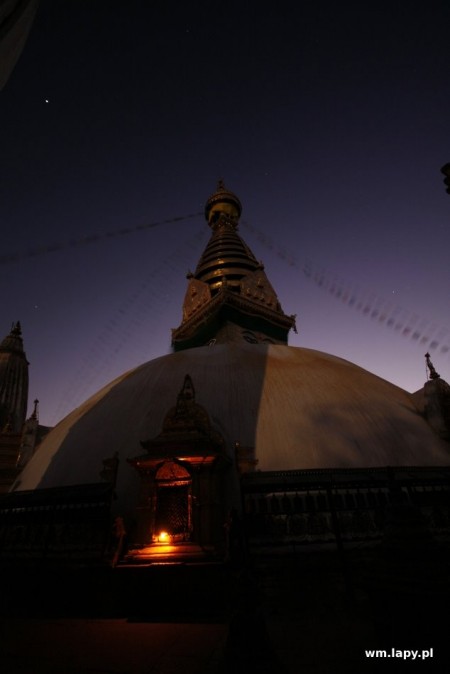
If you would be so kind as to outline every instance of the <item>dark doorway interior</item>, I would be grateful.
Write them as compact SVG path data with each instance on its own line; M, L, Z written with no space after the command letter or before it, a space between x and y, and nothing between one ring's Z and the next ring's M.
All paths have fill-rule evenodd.
M189 537L190 522L189 511L189 485L185 484L184 485L168 486L159 486L157 493L156 520L156 532L166 531L172 536L182 537L186 541Z

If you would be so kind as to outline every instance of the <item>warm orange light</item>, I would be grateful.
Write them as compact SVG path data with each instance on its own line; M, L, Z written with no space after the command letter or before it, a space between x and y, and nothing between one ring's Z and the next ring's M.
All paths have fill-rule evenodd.
M168 543L170 540L170 536L167 532L163 531L161 531L158 536L158 541L162 543Z

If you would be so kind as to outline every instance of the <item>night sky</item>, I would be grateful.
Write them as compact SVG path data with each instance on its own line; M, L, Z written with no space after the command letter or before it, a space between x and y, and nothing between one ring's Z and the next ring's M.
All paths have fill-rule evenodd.
M412 392L422 386L426 378L424 354L429 349L437 371L450 382L450 196L446 194L440 169L450 158L450 3L423 3L420 11L409 4L292 2L169 2L42 1L24 50L0 97L1 338L9 332L12 321L21 320L30 368L30 400L39 397L41 423L54 424L104 384L134 366L170 351L170 329L179 326L188 269L193 270L210 234L201 211L220 178L244 203L240 233L264 265L286 313L297 314L298 334L291 334L290 344L321 350L347 359Z

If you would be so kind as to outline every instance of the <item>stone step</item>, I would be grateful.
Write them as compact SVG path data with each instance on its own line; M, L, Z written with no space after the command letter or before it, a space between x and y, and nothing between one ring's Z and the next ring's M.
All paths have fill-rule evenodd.
M194 543L178 543L176 544L153 544L146 547L130 550L121 562L120 566L142 565L155 564L181 564L192 563L219 562L223 561L212 547L203 547Z

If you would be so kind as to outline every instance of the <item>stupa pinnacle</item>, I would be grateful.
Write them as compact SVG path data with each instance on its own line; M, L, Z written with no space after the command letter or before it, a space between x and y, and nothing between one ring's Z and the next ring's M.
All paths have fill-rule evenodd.
M295 318L284 314L277 296L265 273L264 268L238 233L238 226L242 208L239 198L226 187L221 179L216 190L208 199L205 206L205 217L212 230L212 234L193 274L188 274L189 283L183 305L183 316L181 325L172 331L172 343L176 351L207 344L214 340L218 343L240 341L286 344L289 330L295 325Z

